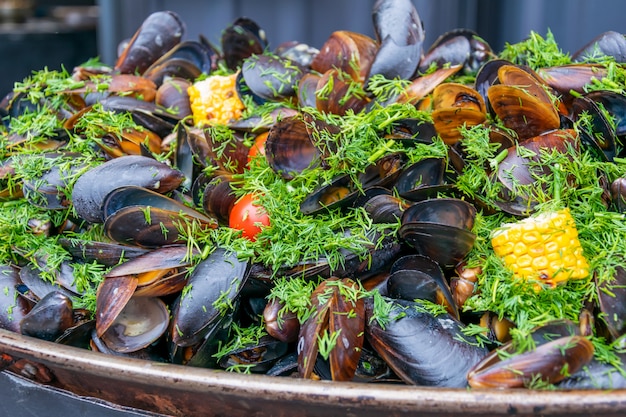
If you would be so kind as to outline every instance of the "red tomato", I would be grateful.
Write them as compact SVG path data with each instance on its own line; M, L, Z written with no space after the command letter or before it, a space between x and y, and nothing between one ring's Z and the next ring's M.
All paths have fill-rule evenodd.
M247 160L249 165L253 158L259 155L264 156L265 154L265 144L267 139L268 133L264 132L264 133L260 134L256 137L254 142L252 146L250 147Z
M256 205L252 194L247 194L237 201L231 209L229 217L229 227L239 230L242 230L242 235L252 241L256 241L256 236L261 230L261 225L268 226L270 225L269 217L263 207Z

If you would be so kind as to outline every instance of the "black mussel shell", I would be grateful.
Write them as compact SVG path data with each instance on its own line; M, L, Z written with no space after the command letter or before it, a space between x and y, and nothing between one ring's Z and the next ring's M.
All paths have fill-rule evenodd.
M148 252L146 249L134 247L107 242L78 240L74 239L61 238L57 240L61 246L71 254L74 259L78 259L83 261L89 263L94 261L106 266L113 266L118 264L125 259L132 259Z
M590 119L590 127L580 123L583 129L580 129L581 138L581 142L594 150L596 155L602 157L607 161L612 162L616 154L616 145L617 139L615 135L615 131L602 112L595 101L588 97L584 96L575 98L572 104L572 112L577 122L585 113Z
M227 354L219 361L219 365L223 368L227 369L231 367L244 366L254 373L265 373L273 366L276 361L287 353L288 348L288 344L280 341L270 336L264 336L256 344L245 346Z
M608 282L603 282L598 284L597 289L599 308L602 313L602 319L605 323L611 337L615 340L626 333L626 306L624 302L626 295L626 269L621 266L616 266L614 278Z
M390 320L382 329L377 320L372 320L373 302L366 302L366 331L367 339L376 352L384 359L389 366L404 382L415 385L428 386L465 388L467 384L467 372L487 354L487 349L466 341L462 331L463 325L447 314L434 316L419 309L419 304L403 300L388 300L391 304Z
M443 224L416 222L403 223L398 232L399 236L407 243L416 249L418 253L427 256L431 258L445 268L452 268L462 260L470 251L473 246L476 236L471 232L464 228L459 228Z
M269 131L266 146L266 156L268 163L273 170L285 179L290 180L305 169L313 167L319 164L321 153L312 142L305 122L298 118L289 118L281 121L274 125Z
M19 276L19 272L17 268L9 265L0 265L0 284L4 290L0 292L0 327L20 334L20 329L19 324L22 318L29 312L32 307L31 303L19 295L19 292L15 289L22 283Z
M278 101L295 95L295 90L303 74L303 70L296 64L285 58L267 55L253 55L245 60L242 67L241 72L243 79L250 92L264 100Z
M115 65L115 70L124 73L132 74L137 73L141 74L153 63L181 41L185 32L185 26L183 22L176 13L169 11L161 11L150 14L144 21L118 59Z
M37 302L33 309L20 320L20 329L22 334L45 340L52 341L59 337L63 332L74 324L73 304L70 298L66 295L58 291L54 291L47 294Z
M373 18L376 35L380 45L369 71L368 79L377 74L381 74L388 79L393 79L397 77L404 79L410 79L414 74L422 57L425 34L421 20L415 8L410 0L377 0L373 7Z
M577 62L585 61L587 59L591 57L595 57L599 54L601 54L613 57L617 63L626 63L626 39L623 34L613 31L608 31L599 35L572 55L572 61Z
M213 51L205 45L197 41L187 40L176 45L144 71L143 76L152 80L156 85L160 86L166 77L178 77L193 81L202 73L209 74L213 68Z
M133 155L116 158L102 164L88 171L79 177L74 186L72 196L72 202L78 215L89 222L95 223L104 222L102 207L105 198L112 190L124 186L133 185L143 187L164 193L172 190L178 187L184 179L181 172L171 168L167 165L150 158L142 156ZM107 181L102 181L105 177Z
M404 213L402 219L402 224L415 223L430 223L449 226L469 230L473 228L476 213L476 209L472 204L460 199L450 198L439 198L427 200L413 204Z
M182 346L188 346L198 343L205 335L215 321L224 313L221 309L236 298L247 278L249 269L248 263L238 260L235 253L230 253L218 247L208 258L197 264L188 279L189 291L178 300L174 309L172 323L173 332L172 339L175 344ZM224 300L218 305L217 300Z
M262 54L267 46L267 40L264 31L259 27L257 23L250 19L245 17L241 17L236 20L222 32L221 42L224 59L228 68L234 71L240 67L245 59L254 54Z
M364 194L358 197L354 203L354 207L362 207L368 214L374 223L397 223L401 217L403 211L410 205L402 199L395 196L389 189L378 186L374 187L370 187L364 190Z
M412 201L419 201L434 197L439 193L453 188L454 184L448 184L446 180L446 163L445 159L439 158L426 158L411 165L403 170L395 182L394 187L400 196Z

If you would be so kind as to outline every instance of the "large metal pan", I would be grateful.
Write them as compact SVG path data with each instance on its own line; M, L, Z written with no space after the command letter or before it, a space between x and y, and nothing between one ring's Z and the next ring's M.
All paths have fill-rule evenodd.
M52 377L51 385L81 396L93 397L125 406L168 415L189 417L198 416L319 416L328 417L332 415L355 416L481 416L626 416L626 390L598 391L543 392L524 390L487 390L437 389L387 384L343 383L236 374L213 370L159 363L107 355L30 338L0 329L0 352L4 361L9 354L13 359L20 358L45 367Z

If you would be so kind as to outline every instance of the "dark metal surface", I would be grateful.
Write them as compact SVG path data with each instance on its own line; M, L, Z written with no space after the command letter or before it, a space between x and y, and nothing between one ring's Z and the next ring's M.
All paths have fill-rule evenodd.
M365 417L372 416L475 416L622 416L626 414L626 390L601 391L542 392L523 390L490 390L434 389L386 384L340 383L238 374L110 356L21 336L4 330L0 330L0 353L31 362L23 370L37 366L42 367L40 374L51 377L49 385L61 387L78 395L98 398L125 406L169 415L190 417L197 416L320 416L341 415Z

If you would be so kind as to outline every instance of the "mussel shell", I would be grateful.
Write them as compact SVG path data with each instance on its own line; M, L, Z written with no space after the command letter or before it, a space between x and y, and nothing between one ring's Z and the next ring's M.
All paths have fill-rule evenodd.
M245 59L254 54L262 54L267 46L267 40L265 36L265 32L259 27L257 23L250 19L245 17L241 17L237 19L222 32L221 43L225 62L228 68L234 71L240 67Z
M54 291L47 294L37 302L37 303L20 321L20 329L22 334L45 340L52 341L59 337L63 332L74 324L73 304L70 298L66 295L58 291Z
M390 269L390 274L387 280L387 293L390 298L398 298L410 301L417 299L427 300L445 306L449 314L459 320L459 314L457 305L454 299L449 285L443 272L438 264L433 260L425 256L419 255L407 255L400 258L394 262Z
M383 329L376 320L371 320L373 312L373 302L366 302L366 331L367 339L376 352L382 357L393 371L406 383L423 386L450 387L465 388L467 384L466 375L470 368L480 361L487 353L487 349L466 342L461 332L462 324L446 314L435 317L428 313L416 309L416 303L403 300L386 300L392 303L389 320Z
M265 100L278 101L289 97L295 95L295 91L300 79L303 75L303 70L296 64L285 58L267 55L253 55L245 60L242 67L241 72L245 83L251 92L256 95Z
M219 361L219 366L226 369L233 366L247 365L247 369L254 373L265 373L273 366L276 361L287 353L288 349L288 344L269 336L263 336L256 344L248 345L230 352Z
M4 290L0 292L0 327L20 334L20 329L19 324L21 320L30 310L32 306L28 301L20 296L15 288L22 283L19 276L19 272L16 267L8 265L0 265L0 284Z
M181 296L174 309L172 323L173 332L172 339L175 344L182 346L188 346L198 343L205 335L215 321L223 314L216 303L219 299L225 302L232 302L237 296L246 281L249 270L249 263L238 260L235 253L228 253L225 249L218 248L207 258L198 264L188 278L189 291L185 295Z
M444 159L440 158L425 158L415 163L404 169L398 177L394 185L394 188L400 196L412 201L418 201L434 197L440 192L450 189L454 185L446 183L445 176L446 163Z
M269 132L266 144L266 156L268 163L272 169L286 180L290 180L306 169L319 165L321 153L312 142L306 125L304 121L295 117L282 120L273 126Z
M410 103L415 105L429 94L439 85L447 79L457 73L462 68L459 64L448 68L441 68L430 74L420 76L415 78L404 91L404 92L397 97L397 101L400 103Z
M70 194L68 189L72 176L75 176L83 167L76 164L71 164L68 168L64 169L59 165L55 164L48 170L44 172L38 178L24 179L22 187L24 196L32 205L49 210L60 210L67 209L71 204L71 200L67 197ZM49 154L46 158L70 158L70 155Z
M134 352L147 347L161 337L168 328L169 320L169 310L163 301L155 297L133 297L126 304L106 332L102 334L101 338L109 349L114 351L123 353Z
M138 284L137 278L133 276L127 275L105 279L100 283L96 295L96 325L95 329L98 337L101 337L113 323L133 295Z
M95 241L89 241L61 238L57 240L61 246L71 254L73 258L89 263L94 261L105 266L113 266L118 264L125 259L132 259L143 254L148 253L146 249L122 245L116 243Z
M376 35L380 45L368 74L368 80L378 73L388 79L393 79L397 77L401 79L411 79L415 73L423 54L423 44L425 37L425 32L420 18L414 6L410 0L377 0L373 7L372 13Z
M105 198L103 202L103 208L104 218L107 219L115 214L120 210L124 208L135 206L154 208L181 214L208 224L214 222L214 220L178 201L159 193L155 192L143 187L135 186L130 185L119 187L111 191Z
M476 213L476 209L472 204L460 199L452 198L438 198L423 201L414 204L405 211L401 220L403 224L414 223L429 223L454 227L469 230L473 228Z
M407 243L416 249L418 253L427 256L431 258L445 268L452 268L462 260L470 251L473 246L476 237L473 233L466 229L443 224L416 222L403 223L398 232L399 236Z
M602 90L598 91L591 91L584 96L592 100L597 103L602 105L607 112L611 115L615 122L615 134L618 136L622 136L626 135L626 96L618 93L606 90Z
M183 22L176 13L169 11L161 11L150 14L144 21L118 59L115 65L115 70L124 73L132 74L137 73L141 74L154 62L182 40L185 32L185 26Z
M194 184L194 198L198 197L198 203L208 215L214 217L221 224L227 224L229 220L229 214L237 198L231 185L232 179L231 175L219 175L211 178L201 175Z
M342 72L348 74L353 80L361 83L365 80L376 53L377 47L375 41L371 38L363 34L347 31L334 31L325 42L311 64L311 69L318 73L322 74L334 68L338 69Z
M583 113L588 115L591 119L591 127L584 126L580 129L581 135L581 142L594 150L596 155L602 157L607 161L612 162L616 154L616 145L617 139L615 135L615 130L608 121L598 106L598 104L590 98L583 96L574 99L572 103L572 111L576 120L579 120Z
M158 86L162 85L165 77L179 77L187 80L194 81L201 73L208 74L211 72L213 65L212 59L213 51L203 44L197 41L187 40L176 45L144 71L143 76L151 80Z
M626 378L620 369L609 363L602 362L594 358L585 366L577 372L571 373L571 375L556 385L558 389L571 390L615 390L626 389ZM622 353L615 353L622 363L626 363L626 354Z
M626 62L626 39L623 34L613 31L607 31L597 36L577 51L572 56L572 61L577 62L584 61L590 57L594 57L600 54L606 55L615 58L616 63L622 63Z
M422 73L429 69L430 66L434 64L438 68L442 68L445 64L458 65L463 65L470 59L471 47L469 39L464 36L459 35L445 39L437 40L423 57L420 62L418 69Z
M532 351L517 355L501 361L496 349L474 366L468 373L468 384L474 388L485 388L490 387L509 388L522 387L539 377L543 381L550 383L556 383L564 379L570 372L575 373L593 359L594 347L587 338L580 336L567 336L542 344ZM511 345L505 345L502 349L506 349ZM568 373L561 372L567 368Z
M191 86L191 81L177 77L166 77L157 90L155 100L155 104L170 111L175 112L175 117L179 119L184 119L192 114L188 92L188 87Z
M190 254L186 245L173 245L152 250L125 262L119 264L111 269L105 274L105 278L118 277L129 275L134 275L154 271L186 267L191 265ZM198 254L194 250L191 255Z
M487 93L488 89L492 86L500 83L498 76L499 68L506 65L511 65L513 64L509 61L498 59L487 61L484 65L483 64L477 73L474 85L476 91L483 97L488 109L490 109Z
M78 293L78 289L70 287L73 281L73 269L67 262L63 262L59 268L54 274L57 277L61 276L61 281L69 284L69 288L63 285L57 280L53 283L41 276L41 269L30 263L22 267L19 273L21 282L28 287L28 290L34 294L39 299L45 297L48 293L55 292L60 292L69 297L75 297Z
M378 186L374 186L364 190L364 194L358 197L354 203L354 207L362 207L368 214L374 223L395 223L401 218L403 211L410 205L400 198L394 196L389 189Z
M294 40L282 42L274 50L274 52L277 56L288 59L296 63L303 68L310 69L312 62L320 51L318 49L306 44Z
M621 266L616 266L614 277L611 281L598 283L597 287L597 291L600 311L602 312L602 319L605 323L612 338L617 339L626 333L626 303L624 302L626 295L626 269Z
M116 158L102 164L81 175L75 183L72 194L72 202L78 215L89 222L98 223L105 221L102 208L105 197L113 190L123 186L134 185L154 190L163 193L170 191L178 187L183 180L183 175L177 170L172 169L168 165L147 157L135 155ZM107 181L101 181L104 177Z
M562 100L569 106L574 98L571 92L582 94L585 92L585 86L589 85L595 79L601 79L607 76L607 68L596 64L570 64L538 69L537 71L546 84L560 94Z
M172 244L183 243L179 235L180 227L189 221L197 221L201 227L208 228L218 227L214 221L207 222L197 217L191 217L176 211L147 206L134 205L123 207L107 217L104 226L105 232L109 238L119 243L134 245L146 248L154 248Z
M99 101L103 109L109 111L113 111L117 113L123 113L128 112L135 123L158 135L159 137L164 138L174 130L175 124L178 120L177 115L165 108L158 106L153 102L149 102L128 96L111 96Z
M316 89L316 109L322 112L340 115L345 115L349 110L358 113L365 109L370 101L370 98L366 95L355 92L354 87L355 81L346 77L336 69L332 69L325 72L318 81ZM327 94L320 94L323 90Z

